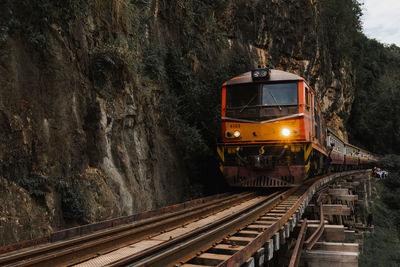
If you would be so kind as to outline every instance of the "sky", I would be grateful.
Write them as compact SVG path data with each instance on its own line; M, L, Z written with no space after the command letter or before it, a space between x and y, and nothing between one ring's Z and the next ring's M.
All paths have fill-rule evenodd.
M362 17L363 25L363 31L369 38L373 38L383 43L388 44L395 44L400 47L400 0L359 0L360 3L365 3L362 7L364 16Z

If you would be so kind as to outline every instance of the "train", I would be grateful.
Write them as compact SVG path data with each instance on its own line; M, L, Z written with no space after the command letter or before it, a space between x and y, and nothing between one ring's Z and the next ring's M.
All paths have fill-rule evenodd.
M292 73L269 68L263 68L246 72L223 83L222 88L221 115L221 139L216 146L219 158L220 169L229 185L236 187L288 187L301 185L308 178L334 171L341 171L362 168L367 168L377 163L377 158L374 154L346 142L333 131L328 128L315 92L304 78Z

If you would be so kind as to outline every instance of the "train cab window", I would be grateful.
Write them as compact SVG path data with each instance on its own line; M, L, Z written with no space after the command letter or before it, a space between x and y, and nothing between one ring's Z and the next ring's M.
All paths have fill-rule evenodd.
M309 89L306 85L305 90L305 100L306 106L309 110L310 104L310 98L309 93Z
M298 113L299 109L298 104L298 82L283 82L279 83L273 83L265 84L259 83L228 86L226 90L226 117L260 121L264 121L289 115Z
M262 105L278 106L281 105L297 105L298 101L298 94L297 83L278 83L274 84L264 84L262 90Z
M259 102L259 89L258 85L254 84L252 85L247 85L231 86L227 88L226 98L227 108L248 107L257 105Z

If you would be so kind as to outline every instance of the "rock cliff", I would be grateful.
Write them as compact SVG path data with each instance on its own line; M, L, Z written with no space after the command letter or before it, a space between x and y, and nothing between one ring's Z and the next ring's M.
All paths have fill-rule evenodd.
M351 64L344 62L332 64L332 55L325 43L324 31L319 28L321 6L317 0L252 0L187 1L145 0L127 1L123 0L13 1L0 1L0 192L0 221L1 245L39 236L64 227L119 216L178 202L203 192L199 176L208 174L213 171L193 171L192 166L204 164L205 169L213 170L213 145L218 134L219 85L234 75L247 71L251 68L272 64L278 69L294 72L306 78L317 91L331 127L346 136L342 121L337 114L349 112L353 98ZM203 159L197 165L193 159ZM215 184L206 181L208 188Z

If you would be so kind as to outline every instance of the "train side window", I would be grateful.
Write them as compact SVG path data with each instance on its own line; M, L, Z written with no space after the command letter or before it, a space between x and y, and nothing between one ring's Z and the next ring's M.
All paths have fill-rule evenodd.
M313 98L314 108L316 110L317 103L316 102L316 98L314 94Z
M308 110L310 107L310 103L309 90L307 86L305 88L305 94L306 106Z

